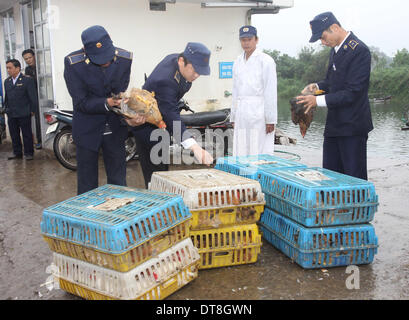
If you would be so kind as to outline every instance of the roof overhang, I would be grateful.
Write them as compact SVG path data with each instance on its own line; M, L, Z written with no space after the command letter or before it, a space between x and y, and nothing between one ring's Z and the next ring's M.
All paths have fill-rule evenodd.
M294 7L294 0L208 0L210 1L202 0L147 0L156 3L194 3L199 5L203 8L227 8L240 7L252 9L267 10L277 10ZM12 0L1 0L0 5L0 12L10 9L14 4L19 3L25 2L26 1Z
M278 9L290 8L294 6L294 0L208 0L210 1L202 0L150 0L150 2L161 3L195 3L200 4L202 8L230 8L235 7L267 9Z

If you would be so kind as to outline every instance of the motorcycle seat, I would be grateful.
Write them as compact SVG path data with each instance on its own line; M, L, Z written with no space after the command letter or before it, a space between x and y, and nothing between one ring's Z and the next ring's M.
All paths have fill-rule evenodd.
M226 108L228 109L216 110L217 111L200 112L189 114L181 114L181 119L186 126L205 126L210 125L227 120L228 117L230 113L230 109Z
M73 110L59 110L64 113L73 114Z

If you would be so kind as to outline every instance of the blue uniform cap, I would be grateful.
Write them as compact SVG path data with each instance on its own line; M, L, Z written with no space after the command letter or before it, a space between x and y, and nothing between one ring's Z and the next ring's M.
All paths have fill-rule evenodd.
M335 17L332 12L326 12L316 16L311 22L310 20L310 24L312 31L312 37L311 37L309 42L313 43L314 42L315 42L321 38L323 32L327 29L333 24L335 23L339 24L338 20Z
M189 42L186 47L183 54L188 61L192 64L196 72L200 75L210 75L210 70L209 61L211 52L207 47L200 43Z
M93 63L100 65L104 64L110 61L114 58L115 53L115 49L112 41L109 35L105 29L101 26L96 25L88 28L82 32L81 37L84 48L87 55Z
M239 38L243 38L245 37L252 38L253 36L257 36L257 29L255 27L248 25L244 26L242 26L239 31Z

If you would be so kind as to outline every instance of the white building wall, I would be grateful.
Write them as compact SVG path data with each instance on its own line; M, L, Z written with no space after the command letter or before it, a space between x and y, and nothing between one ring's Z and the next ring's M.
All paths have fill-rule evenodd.
M72 102L65 85L63 76L64 66L63 59L68 53L80 49L82 45L80 36L82 31L89 26L98 24L104 26L110 34L115 46L132 51L134 55L131 74L131 80L129 88L142 86L144 81L144 73L149 74L160 60L170 53L179 53L183 51L187 42L191 41L204 43L212 52L210 61L211 65L211 75L199 77L185 97L195 111L208 110L230 107L231 97L224 98L224 90L231 92L232 84L232 79L219 79L219 62L226 61L234 61L241 49L238 37L238 30L245 22L246 8L202 9L199 4L179 3L167 5L167 11L149 11L149 0L121 0L113 1L103 0L73 1L59 0L50 0L50 10L54 23L51 27L52 47L52 53L54 58L55 96L56 102L61 108L72 109ZM215 103L210 100L217 99Z

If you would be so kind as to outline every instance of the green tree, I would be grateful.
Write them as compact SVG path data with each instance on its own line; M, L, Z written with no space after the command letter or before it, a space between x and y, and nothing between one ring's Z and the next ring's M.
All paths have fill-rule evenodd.
M409 66L409 53L407 49L405 48L401 50L398 50L393 59L393 61L391 65L392 67L396 67Z
M265 50L264 52L270 55L275 60L277 68L278 88L278 93L280 98L289 98L298 94L307 84L319 81L325 78L329 60L330 48L326 47L315 49L312 47L304 46L296 57L292 57L277 50ZM405 99L409 98L409 53L407 49L398 50L393 59L389 57L378 48L372 47L370 48L372 59L370 85L370 94L374 96L381 95L391 95L398 99Z
M371 57L372 58L371 63L371 70L374 70L381 69L389 67L392 62L392 58L389 57L378 48L376 47L370 47Z

